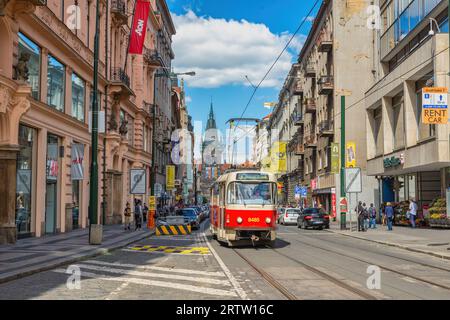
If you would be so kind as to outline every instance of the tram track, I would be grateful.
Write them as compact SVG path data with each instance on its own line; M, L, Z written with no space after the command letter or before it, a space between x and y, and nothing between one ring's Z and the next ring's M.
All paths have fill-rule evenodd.
M345 282L326 273L314 267L287 255L272 247L266 245L266 248L296 263L300 265L304 268L313 273L354 294L363 298L367 300L377 300L378 298L372 295L350 285ZM299 298L276 280L268 273L264 270L256 265L249 259L236 249L232 250L251 267L257 272L273 287L289 300L299 300Z
M404 272L382 265L377 262L373 262L340 252L312 244L311 242L307 242L296 239L292 239L295 241L304 245L311 247L330 253L341 256L370 265L377 265L380 269L419 281L420 282L435 286L450 291L450 286L445 285L434 281L429 280ZM404 258L400 258L394 257L390 255L385 255L386 256L392 257L397 259L415 263L418 265L436 269L450 273L448 269L430 265L424 263L416 262L412 260ZM382 253L379 255L384 255Z

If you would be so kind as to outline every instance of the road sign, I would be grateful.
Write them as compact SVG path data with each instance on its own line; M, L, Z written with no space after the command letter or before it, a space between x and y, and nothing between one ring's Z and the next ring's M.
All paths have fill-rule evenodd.
M154 188L155 192L154 190L154 195L157 197L161 197L162 192L163 188L161 184L159 183L155 183Z
M331 172L335 174L337 174L340 172L339 149L339 144L337 143L331 143Z
M144 169L130 169L130 194L138 194L143 195L141 194L146 194L146 180L147 182L146 175L146 170Z
M445 87L427 87L422 89L422 122L425 124L448 124L448 89Z
M156 210L156 197L154 196L150 196L149 199L149 210L153 211Z
M356 167L356 143L351 141L346 143L346 151L347 155L346 160L346 168L352 168Z
M347 198L343 197L340 200L340 212L343 213L347 213L348 211L348 205Z
M307 187L303 186L302 185L300 192L302 198L307 198Z
M359 168L346 168L345 171L345 187L346 193L360 193L362 192L362 188L361 169Z
M301 187L297 185L295 187L294 195L295 193L295 198L296 200L300 199L301 195Z

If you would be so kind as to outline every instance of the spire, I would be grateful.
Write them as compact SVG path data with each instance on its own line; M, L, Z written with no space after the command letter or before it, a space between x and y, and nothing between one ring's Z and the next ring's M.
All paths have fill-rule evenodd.
M216 123L213 108L212 97L211 99L210 110L209 114L209 118L208 118L206 130L211 129L216 129Z

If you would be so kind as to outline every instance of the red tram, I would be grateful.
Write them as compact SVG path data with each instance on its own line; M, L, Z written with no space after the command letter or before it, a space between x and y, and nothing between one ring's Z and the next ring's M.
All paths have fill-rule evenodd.
M276 218L277 188L276 179L273 174L264 172L243 170L244 171L234 171L228 172L218 178L211 188L211 215L210 213L211 224L210 228L214 238L220 242L232 246L259 243L273 245L276 238Z

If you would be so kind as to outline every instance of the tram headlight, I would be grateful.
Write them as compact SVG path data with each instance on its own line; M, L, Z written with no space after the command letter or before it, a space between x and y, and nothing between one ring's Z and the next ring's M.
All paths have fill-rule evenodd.
M267 217L265 220L267 224L270 224L271 222L271 218Z
M240 225L243 221L244 220L240 217L239 218L238 216L237 221Z

